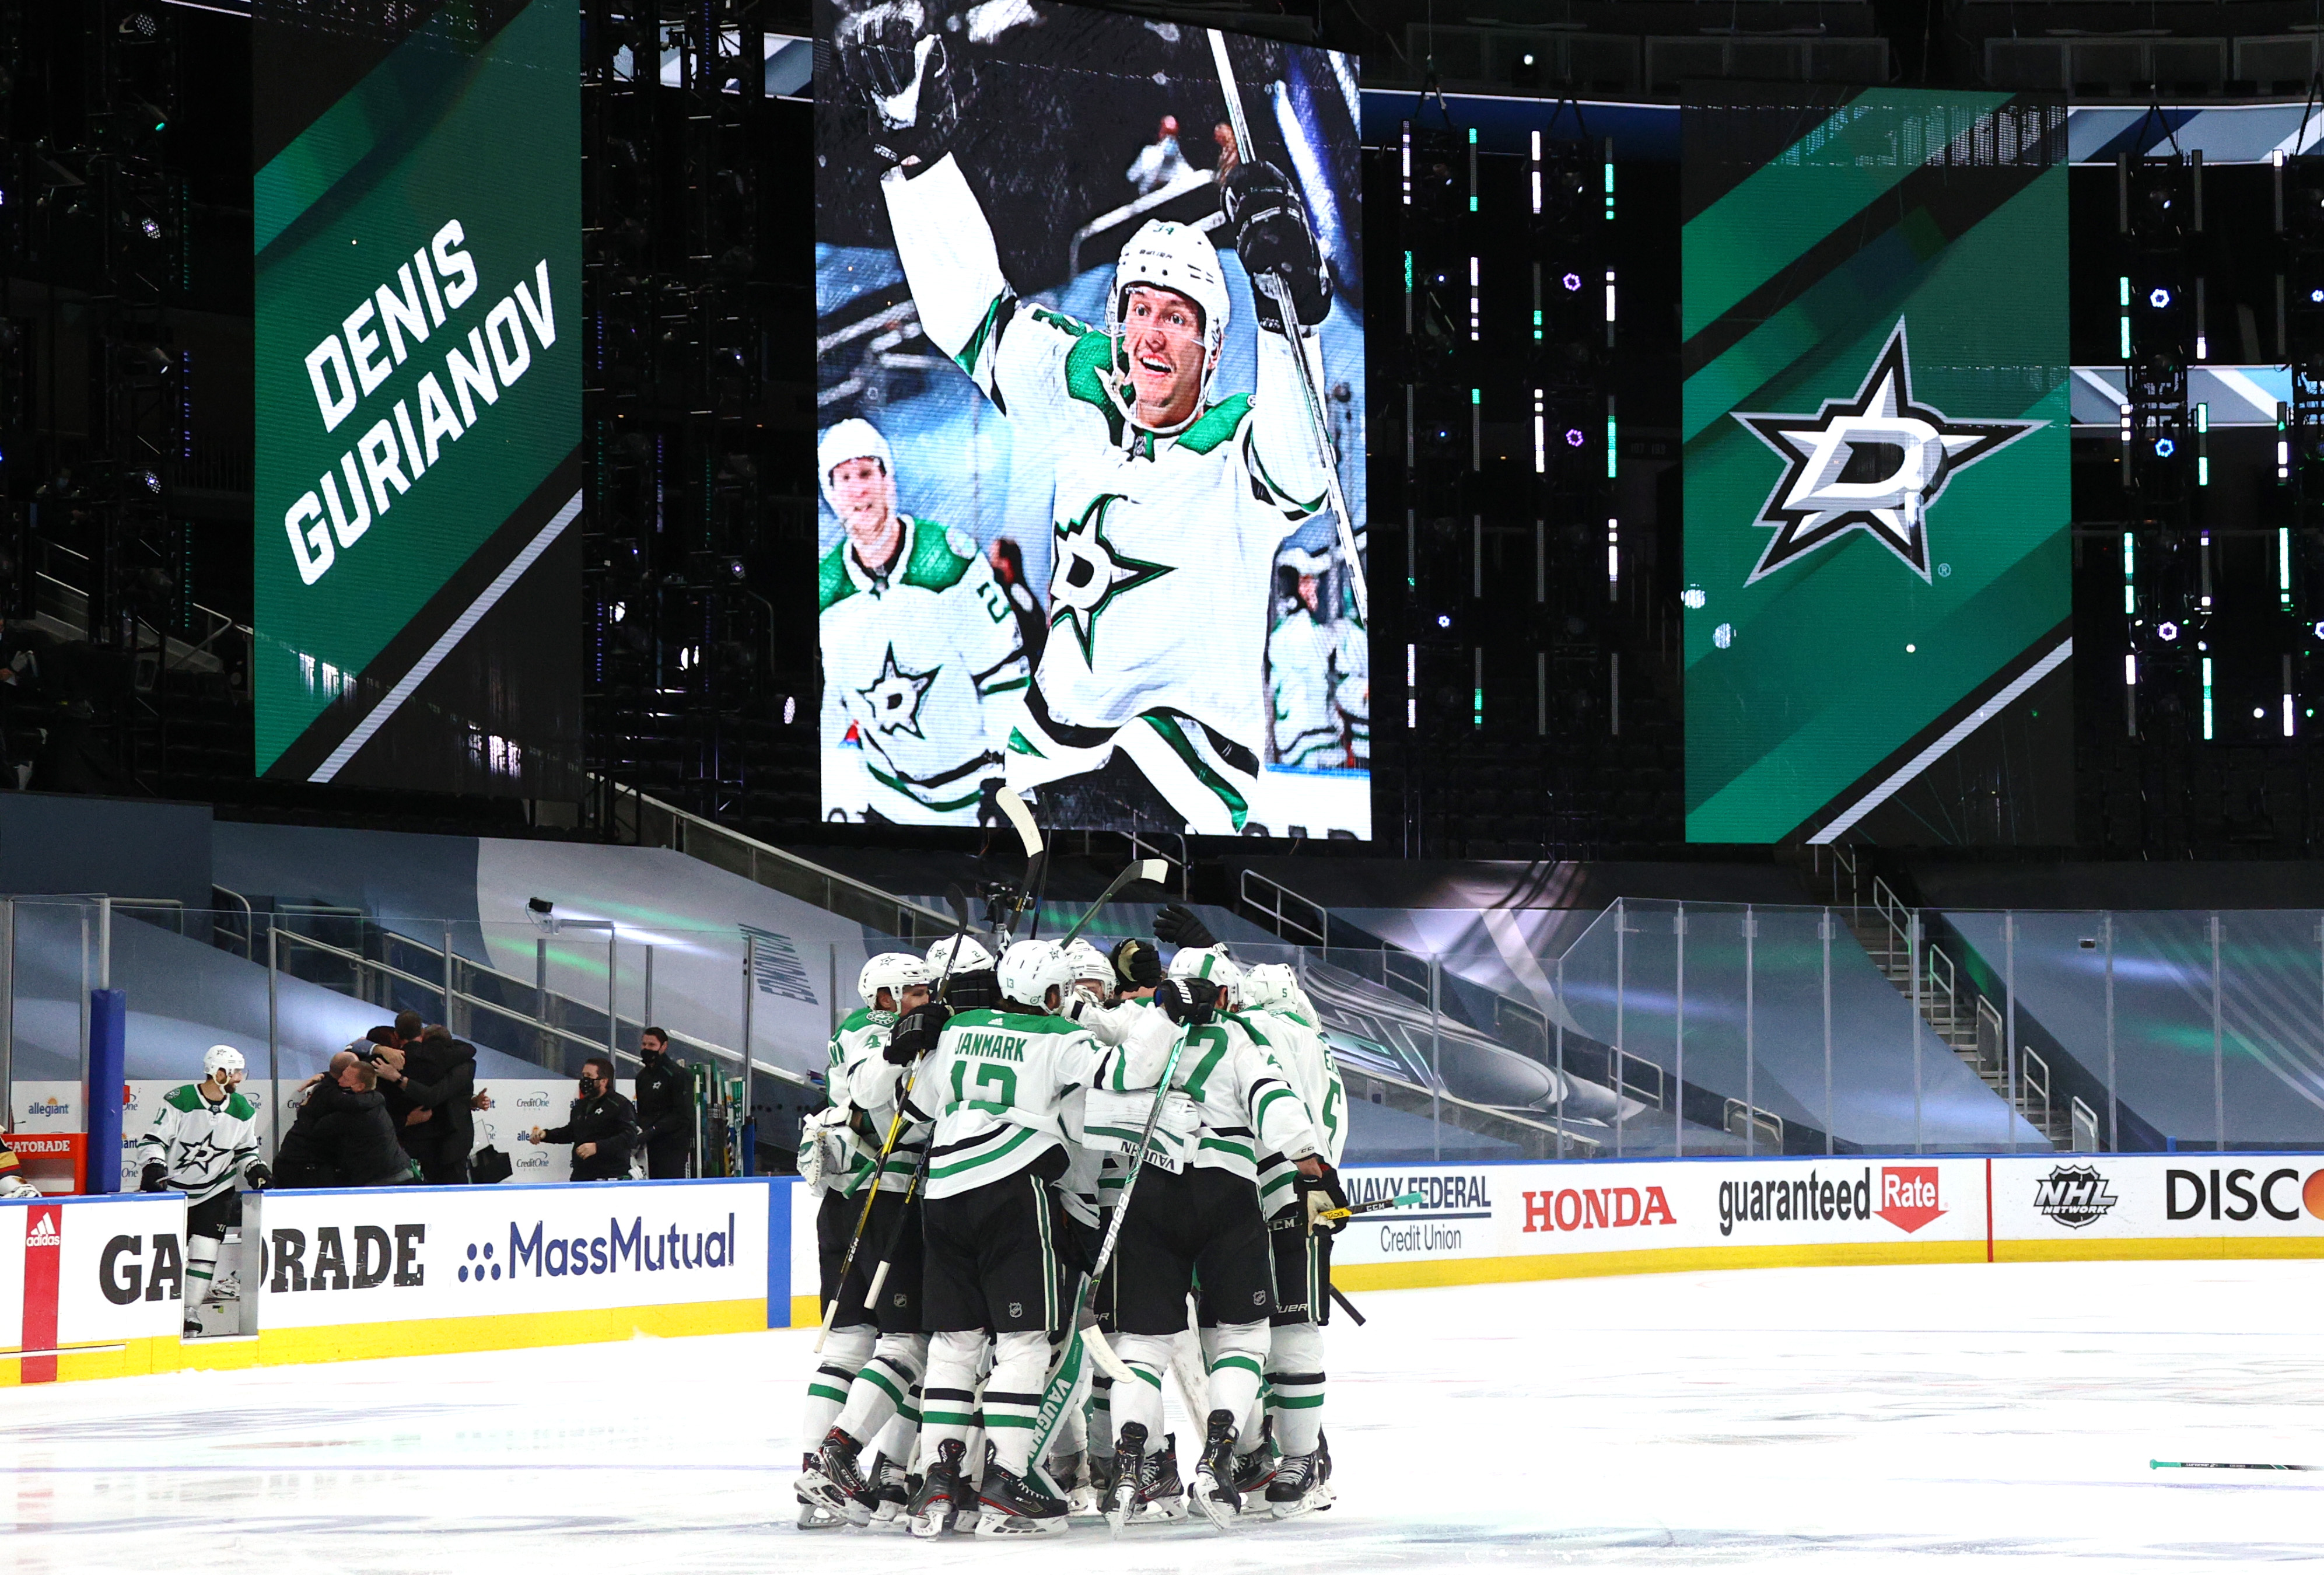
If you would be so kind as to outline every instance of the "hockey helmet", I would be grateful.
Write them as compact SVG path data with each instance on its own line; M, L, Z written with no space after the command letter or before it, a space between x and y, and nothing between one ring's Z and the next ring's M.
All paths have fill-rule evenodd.
M954 973L964 973L993 968L994 959L989 950L973 936L963 935L958 936L948 936L931 946L926 956L927 962L936 977L941 977L948 969ZM955 940L958 944L958 956L954 958Z
M1123 346L1126 299L1132 287L1143 286L1170 290L1193 302L1203 314L1202 329L1206 356L1200 397L1187 419L1190 424L1208 404L1231 315L1231 299L1216 249L1204 233L1193 226L1172 221L1148 220L1131 237L1120 253L1108 301L1106 331L1113 345L1116 376L1126 376L1126 353Z
M1225 988L1229 1006L1239 1006L1243 1000L1244 975L1242 970L1228 957L1223 947L1182 947L1176 953L1167 970L1168 978L1185 980L1201 980Z
M881 990L890 990L900 1000L901 993L909 987L933 985L936 973L923 959L908 953L882 953L869 959L859 974L858 991L866 1008L877 1009L878 996Z
M826 429L819 441L817 460L819 483L825 497L835 514L842 513L838 499L835 496L831 477L835 466L847 460L867 456L877 458L891 479L896 472L888 441L877 428L859 418L848 418Z
M1241 1004L1252 1010L1270 1010L1294 1007L1299 991L1296 975L1290 965L1284 963L1262 963L1252 966L1245 976L1241 990Z
M1083 988L1083 993L1102 1003L1113 987L1114 969L1107 954L1087 940L1077 938L1065 944L1065 950L1072 970L1074 987Z
M1047 1010L1048 990L1053 988L1059 991L1060 1002L1073 988L1078 965L1065 948L1051 941L1028 940L1013 943L1005 950L997 972L1001 993L1005 999Z
M204 1078L221 1081L228 1076L244 1073L245 1069L245 1059L239 1051L229 1045L215 1045L206 1051L203 1062Z

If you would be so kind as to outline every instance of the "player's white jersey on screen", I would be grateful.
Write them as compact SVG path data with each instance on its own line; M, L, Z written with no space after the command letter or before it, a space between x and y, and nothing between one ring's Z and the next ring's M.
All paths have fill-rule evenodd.
M1324 624L1302 605L1284 615L1269 636L1268 654L1274 741L1277 758L1286 765L1307 769L1349 766L1352 741L1368 736L1368 647L1364 630L1351 617ZM1360 760L1368 751L1357 750Z
M819 628L825 703L824 738L835 741L853 724L872 804L885 818L917 824L974 824L982 780L1001 776L1001 761L1028 679L1028 665L1015 617L982 553L964 532L901 513L902 545L884 573L866 567L846 537L822 559L819 575ZM862 806L834 800L831 806L853 811Z
M1144 431L1125 417L1113 376L1113 343L1107 334L1048 309L1020 302L1002 272L989 224L955 161L948 154L921 172L890 171L881 181L898 248L926 332L1053 463L1056 479L1049 636L1008 753L1008 783L1021 791L1096 769L1121 749L1197 833L1225 834L1242 828L1266 737L1263 663L1275 551L1286 534L1325 505L1326 473L1301 398L1295 349L1280 332L1257 332L1257 391L1210 401L1174 435Z

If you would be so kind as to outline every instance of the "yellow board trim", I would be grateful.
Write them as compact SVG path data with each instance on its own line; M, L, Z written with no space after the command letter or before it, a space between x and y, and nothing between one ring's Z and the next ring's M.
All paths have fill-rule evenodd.
M2202 1259L2291 1259L2324 1257L2324 1238L2267 1237L2246 1239L2197 1237L2193 1238L1997 1240L1995 1244L1995 1262L2015 1262Z
M1903 1263L1984 1262L1985 1243L1956 1241L1692 1248L1536 1255L1388 1264L1333 1265L1333 1283L1348 1291L1427 1287L1627 1275L1788 1266L1834 1266Z
M819 1294L793 1295L790 1299L790 1326L795 1328L820 1326L822 1312Z

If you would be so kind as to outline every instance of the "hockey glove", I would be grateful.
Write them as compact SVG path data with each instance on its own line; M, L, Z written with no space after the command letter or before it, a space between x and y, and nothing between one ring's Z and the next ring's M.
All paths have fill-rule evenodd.
M1169 905L1161 909L1155 918L1155 935L1159 942L1179 947L1207 948L1217 944L1216 937L1190 908L1180 905Z
M996 972L991 969L978 969L954 974L945 984L944 999L945 1003L956 1011L995 1008L1001 1000Z
M141 1174L140 1192L157 1193L167 1190L165 1167L160 1161L149 1161L143 1165Z
M1239 164L1224 181L1222 206L1238 257L1254 280L1269 273L1287 286L1300 327L1312 327L1323 322L1330 306L1330 275L1320 253L1303 197L1279 169L1264 161ZM1255 307L1261 327L1283 333L1280 309L1265 290L1253 290Z
M952 1009L942 1003L931 1003L918 1008L899 1018L882 1052L884 1061L896 1065L907 1064L934 1048L945 1025L953 1014Z
M959 123L960 103L945 43L934 30L920 0L885 0L840 21L833 41L845 94L867 112L869 132L876 152L894 164L931 163L944 156Z
M270 1168L263 1163L254 1161L247 1166L244 1173L247 1184L253 1191L263 1192L272 1187L273 1180Z
M1198 994L1192 981L1166 979L1157 989L1153 999L1170 1022L1182 1027L1204 1026L1212 1020L1215 999L1215 988L1204 985Z
M1132 936L1119 942L1113 949L1111 959L1122 990L1150 989L1161 982L1162 973L1158 953L1151 942Z
M1317 1220L1314 1214L1324 1209L1345 1209L1350 1206L1336 1170L1319 1155L1314 1156L1322 1168L1321 1175L1310 1176L1303 1172L1297 1173L1296 1179L1303 1211L1308 1220L1310 1231L1335 1235L1347 1227L1348 1220Z

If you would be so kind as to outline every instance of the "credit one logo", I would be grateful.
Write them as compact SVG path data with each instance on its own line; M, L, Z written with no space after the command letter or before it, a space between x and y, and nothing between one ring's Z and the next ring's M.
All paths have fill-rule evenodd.
M1625 1187L1525 1192L1525 1232L1608 1229L1676 1223L1663 1187L1650 1186L1642 1189Z
M1812 1168L1804 1178L1779 1178L1721 1182L1719 1192L1720 1234L1731 1235L1738 1224L1763 1222L1820 1222L1879 1218L1910 1234L1941 1215L1937 1166L1881 1166L1877 1193L1872 1169L1867 1165L1854 1177L1826 1177Z
M2302 1185L2299 1170L2285 1166L2264 1173L2253 1168L2199 1171L2173 1168L2166 1171L2166 1217L2173 1222L2202 1218L2236 1222L2252 1221L2263 1209L2273 1220L2288 1221L2299 1219L2303 1210L2310 1216L2324 1220L2324 1169L2310 1174Z
M2058 1225L2079 1230L2103 1217L2119 1201L2094 1165L2060 1165L2035 1184L2034 1206Z

